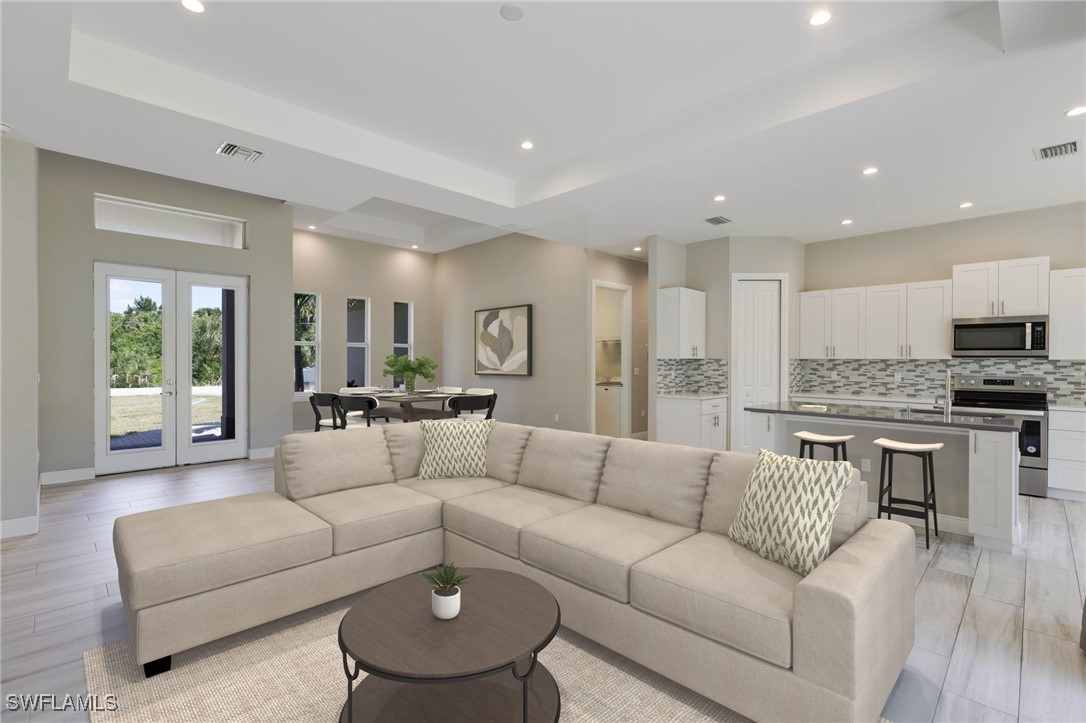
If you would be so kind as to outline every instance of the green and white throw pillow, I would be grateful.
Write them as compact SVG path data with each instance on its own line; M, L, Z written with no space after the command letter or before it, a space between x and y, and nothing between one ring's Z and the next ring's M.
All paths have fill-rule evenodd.
M489 435L495 420L475 421L449 419L445 420L424 420L420 422L424 440L424 454L420 467L419 478L423 480L441 478L481 477L486 475L486 454Z
M778 455L763 448L748 483L738 513L728 533L731 539L766 559L783 565L806 577L828 556L834 518L844 491L851 479L853 468L848 461L828 462Z

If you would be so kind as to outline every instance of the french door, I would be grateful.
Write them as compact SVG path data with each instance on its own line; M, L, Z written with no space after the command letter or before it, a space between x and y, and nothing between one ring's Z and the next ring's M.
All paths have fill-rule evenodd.
M248 455L247 390L247 278L96 262L94 291L95 339L95 472L103 474L240 458Z

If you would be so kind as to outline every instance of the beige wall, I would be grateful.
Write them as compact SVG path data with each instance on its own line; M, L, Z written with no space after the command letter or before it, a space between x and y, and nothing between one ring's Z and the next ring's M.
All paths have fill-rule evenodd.
M93 467L93 459L93 263L97 260L187 270L249 276L250 362L250 449L271 448L291 427L291 392L290 357L292 346L291 209L279 201L41 150L39 157L39 265L43 281L40 296L40 444L42 472ZM94 229L93 196L96 192L247 219L249 249L238 250Z
M728 237L691 244L686 247L686 286L706 292L706 357L714 359L728 359L730 346L731 301L730 296L730 245Z
M813 290L952 278L952 265L966 263L1050 255L1052 269L1076 268L1086 266L1086 202L1051 207L809 244L806 248L806 290Z
M0 386L0 511L5 521L37 517L39 497L37 450L38 446L38 366L37 185L38 181L37 150L30 144L4 138L0 147L0 195L2 202L0 233ZM37 530L35 521L30 529L4 529L3 533L22 534Z
M649 258L648 283L649 345L648 424L648 440L655 440L655 415L657 388L657 345L656 336L658 327L656 293L659 289L685 285L687 272L686 259L686 247L680 243L655 235L646 238Z
M649 341L648 267L646 263L601 252L587 251L590 279L622 284L632 287L631 322L632 334L630 356L632 367L640 372L636 376L630 371L631 389L631 433L636 434L648 431Z
M590 291L587 256L584 250L519 234L513 234L439 254L435 262L435 297L441 301L436 314L441 335L438 343L444 382L451 385L492 387L499 394L495 415L501 421L582 431L589 429L589 397L587 393ZM521 304L533 304L533 377L474 375L474 310Z
M430 254L311 232L294 231L293 266L294 291L320 293L320 390L334 392L347 384L346 369L346 300L349 296L370 298L369 365L369 385L390 386L391 379L381 376L384 358L392 353L393 302L413 302L413 338L415 355L435 358L438 362L434 291L435 256ZM294 403L294 429L313 428L313 413L308 400ZM437 384L441 383L445 369L439 366Z

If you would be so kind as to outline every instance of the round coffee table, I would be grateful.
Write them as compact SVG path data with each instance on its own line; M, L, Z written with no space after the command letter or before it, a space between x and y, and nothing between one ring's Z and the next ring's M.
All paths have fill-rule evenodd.
M340 716L341 723L384 721L514 721L519 718L526 723L554 723L559 717L560 699L556 681L536 656L555 637L561 621L558 602L543 586L523 576L495 569L465 568L460 572L472 576L461 589L461 613L453 620L439 620L431 613L430 586L417 573L368 590L348 611L340 625L339 640L349 695ZM368 674L356 687L352 685L363 670Z

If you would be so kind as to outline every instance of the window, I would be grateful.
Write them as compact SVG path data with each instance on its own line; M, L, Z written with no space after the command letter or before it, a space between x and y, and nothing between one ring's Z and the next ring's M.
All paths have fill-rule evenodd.
M318 294L294 293L294 394L304 394L319 390L319 299Z
M239 249L245 248L246 225L245 220L214 214L99 194L95 194L94 201L95 229L106 230Z
M413 304L409 302L394 302L393 327L393 355L398 356L407 356L413 359ZM393 386L397 387L402 384L402 380L393 378Z
M369 300L365 298L348 297L347 302L347 386L369 386L369 350L368 346L369 322Z

